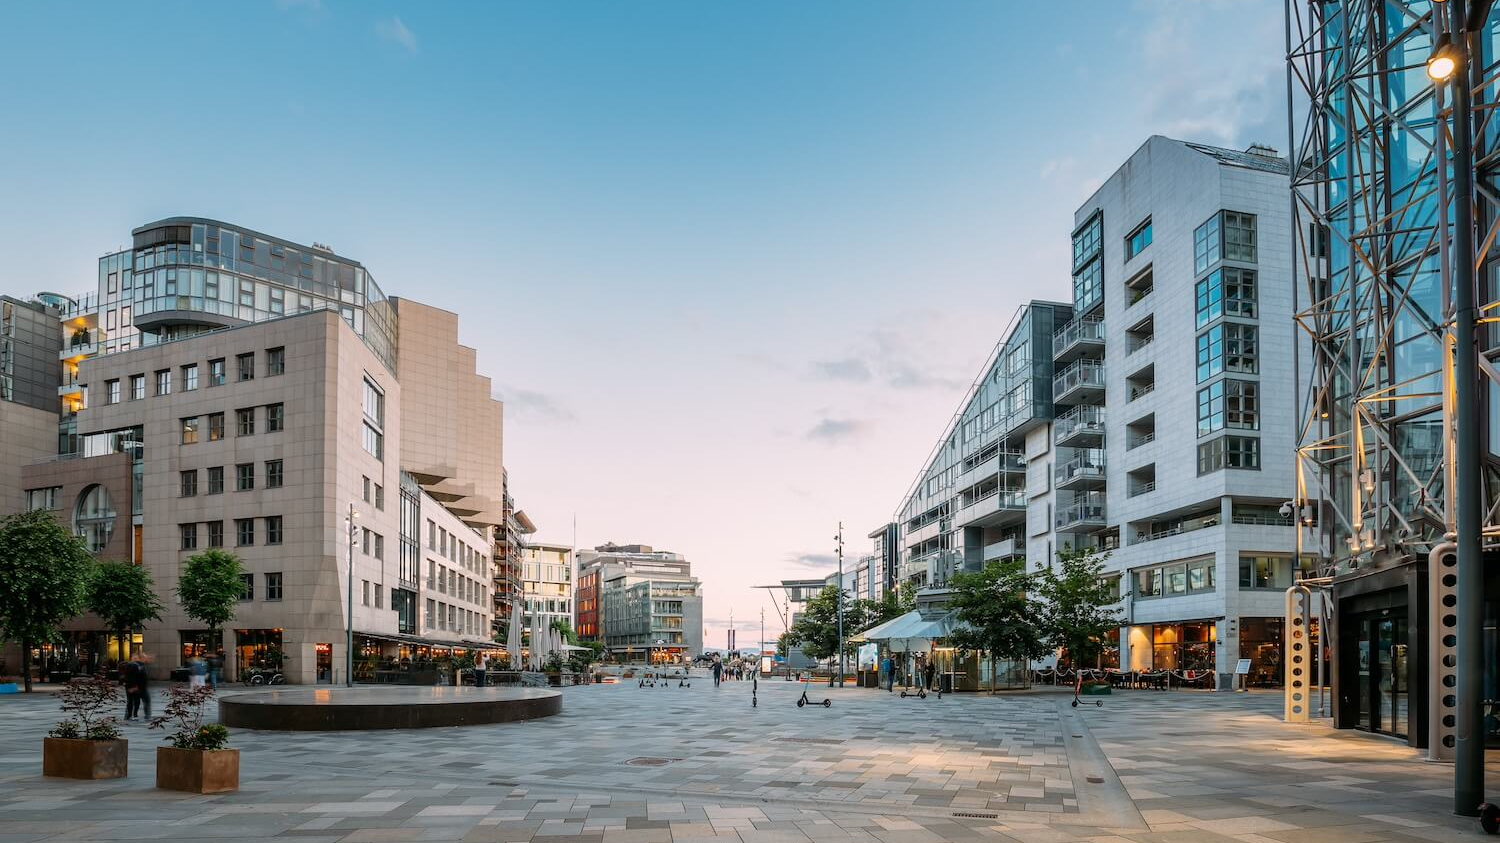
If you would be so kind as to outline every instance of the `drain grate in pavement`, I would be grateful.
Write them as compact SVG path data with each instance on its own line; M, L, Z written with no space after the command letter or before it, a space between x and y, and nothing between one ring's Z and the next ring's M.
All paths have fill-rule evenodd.
M968 818L997 819L999 815L994 813L974 812L951 812L953 817Z
M676 758L654 757L635 757L624 762L627 766L654 767L664 766L676 760L681 760Z
M841 739L811 738L809 737L778 737L771 739L776 742L782 742L825 745L837 745L846 742Z

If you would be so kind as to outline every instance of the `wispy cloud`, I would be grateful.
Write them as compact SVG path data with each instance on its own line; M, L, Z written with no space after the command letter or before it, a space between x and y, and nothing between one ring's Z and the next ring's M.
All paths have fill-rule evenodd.
M569 422L575 420L575 415L560 399L548 393L523 388L500 385L496 385L492 397L505 403L507 417L525 418L556 422Z
M864 432L868 425L864 422L852 419L843 419L823 418L804 435L806 439L827 444L834 444L848 439Z
M404 23L399 17L393 16L377 22L376 27L377 34L384 39L397 44L403 48L410 54L415 55L418 51L418 44L416 36Z
M803 567L828 571L837 565L837 559L834 554L824 553L794 553L788 555L785 561L789 564L798 567Z
M860 382L867 382L873 377L869 365L864 361L856 358L838 359L839 360L816 361L811 365L815 376L821 379Z

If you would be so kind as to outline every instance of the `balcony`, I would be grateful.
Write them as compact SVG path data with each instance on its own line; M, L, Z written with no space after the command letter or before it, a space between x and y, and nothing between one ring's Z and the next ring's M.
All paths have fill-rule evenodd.
M1098 316L1085 316L1068 322L1054 333L1053 342L1053 354L1055 362L1060 363L1070 362L1086 355L1102 355L1105 344L1105 328L1103 318Z
M99 331L79 330L74 332L59 353L59 360L74 362L97 355L102 335Z
M1022 452L1017 451L1001 451L976 463L971 467L959 474L956 483L957 488L967 488L992 478L999 474L1025 475L1025 465Z
M1055 376L1053 384L1053 400L1056 405L1066 405L1096 403L1103 398L1105 389L1104 363L1102 359L1082 358L1073 362Z
M987 545L982 549L982 562L1002 560L1024 555L1025 551L1024 542L1015 538L1005 539L1005 540Z
M1200 530L1222 526L1222 517L1216 510L1197 515L1189 516L1169 521L1148 522L1139 526L1130 544L1134 545L1159 540Z
M1025 519L1026 495L1024 488L1007 489L998 488L976 499L959 510L954 526L993 526Z
M1107 525L1106 519L1105 496L1103 492L1092 492L1076 497L1073 503L1056 509L1055 526L1058 531L1083 531L1104 529Z
M1079 456L1057 466L1055 472L1055 483L1058 490L1082 490L1103 488L1105 484L1105 463L1103 450Z
M1056 445L1075 447L1097 447L1102 444L1104 435L1104 407L1094 405L1084 405L1075 407L1058 417L1055 422L1056 428Z

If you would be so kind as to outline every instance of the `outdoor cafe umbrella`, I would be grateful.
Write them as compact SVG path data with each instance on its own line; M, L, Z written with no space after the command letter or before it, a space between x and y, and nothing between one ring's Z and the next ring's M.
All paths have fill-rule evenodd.
M521 661L522 645L522 631L521 627L523 619L519 600L511 599L511 617L507 633L507 651L509 656L510 670L520 670L523 666Z

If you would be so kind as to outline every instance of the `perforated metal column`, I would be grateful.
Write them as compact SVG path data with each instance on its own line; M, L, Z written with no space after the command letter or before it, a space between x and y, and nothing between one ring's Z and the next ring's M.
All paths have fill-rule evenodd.
M1286 722L1310 722L1309 688L1311 650L1309 635L1313 597L1311 592L1306 586L1296 585L1286 591L1286 612L1284 638L1285 657L1284 696L1285 700L1284 717Z
M1435 547L1429 554L1429 621L1431 632L1429 643L1431 685L1429 689L1429 735L1428 758L1432 760L1454 761L1455 734L1457 711L1456 685L1457 603L1457 567L1456 544L1444 543Z

